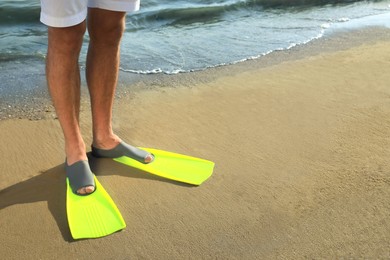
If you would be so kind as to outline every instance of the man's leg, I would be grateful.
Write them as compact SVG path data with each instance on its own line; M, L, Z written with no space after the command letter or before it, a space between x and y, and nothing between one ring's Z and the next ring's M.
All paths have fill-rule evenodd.
M59 28L49 27L48 32L48 49L46 69L47 80L49 89L56 112L64 134L65 142L65 149L67 160L67 164L71 165L76 162L82 160L87 160L85 146L81 134L79 126L80 94L80 74L78 61L86 26L85 22L75 26L63 28ZM82 194L93 192L94 186L88 186L77 191Z
M117 83L120 57L120 42L125 26L125 12L116 12L94 8L90 8L88 12L88 29L90 40L87 58L87 81L91 97L92 114L93 122L93 146L97 148L106 149L110 149L116 147L121 140L113 133L112 126L112 110L115 91ZM150 162L153 158L150 154L145 158L145 162Z
M116 87L118 75L120 54L120 43L125 24L125 12L116 12L94 8L90 8L88 12L88 30L90 38L87 60L86 76L91 98L91 104L93 123L93 145L97 147L110 149L119 143L119 138L115 136L112 130L112 111L114 95Z

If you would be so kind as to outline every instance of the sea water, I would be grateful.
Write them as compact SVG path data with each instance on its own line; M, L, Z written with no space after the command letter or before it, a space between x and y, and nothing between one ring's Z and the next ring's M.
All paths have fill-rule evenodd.
M390 16L390 0L375 1L333 0L213 0L142 0L140 11L127 15L126 30L123 37L120 68L122 72L136 74L151 74L162 73L169 74L184 73L260 58L274 51L286 49L312 41L336 30L374 25L389 26ZM38 0L0 0L0 96L15 95L25 95L44 85L44 65L47 43L47 28L39 22L40 4ZM81 67L84 68L88 39L86 35L80 61Z

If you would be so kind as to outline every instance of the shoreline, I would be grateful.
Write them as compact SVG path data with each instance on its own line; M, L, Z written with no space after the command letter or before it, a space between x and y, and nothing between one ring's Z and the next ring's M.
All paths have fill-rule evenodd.
M375 39L376 30L371 30L372 34L352 35L343 39L330 38L322 43L269 57L269 63L254 61L186 75L156 77L134 85L136 89L150 84L149 89L118 95L114 109L114 131L126 141L134 145L171 151L211 160L216 164L213 176L198 188L169 181L117 164L111 160L89 158L92 169L118 206L127 224L127 229L104 238L72 241L68 228L65 211L65 186L63 140L58 120L48 119L39 120L13 119L0 121L0 154L0 222L2 229L0 236L0 254L7 259L37 258L41 259L98 258L111 259L248 259L389 258L390 238L390 189L389 184L390 160L390 78L389 29ZM83 103L80 124L87 145L91 143L91 118L87 103Z
M133 96L139 92L152 90L158 88L191 87L196 84L209 82L223 76L229 75L233 73L237 74L247 70L253 70L277 65L284 62L302 59L328 52L339 50L343 50L364 44L371 43L381 40L390 40L390 30L385 27L369 26L371 27L356 29L347 29L344 31L336 32L311 41L305 44L299 44L289 49L277 50L256 59L252 59L232 64L223 65L192 72L173 74L136 74L120 71L116 94L118 98ZM15 91L4 91L0 97L0 121L11 119L27 119L31 120L52 119L56 117L46 85L44 73L44 61L42 61L42 71L38 76L37 86L23 86ZM89 106L89 96L85 81L85 76L82 69L82 106ZM29 81L29 77L35 77L27 72L26 78L18 79Z

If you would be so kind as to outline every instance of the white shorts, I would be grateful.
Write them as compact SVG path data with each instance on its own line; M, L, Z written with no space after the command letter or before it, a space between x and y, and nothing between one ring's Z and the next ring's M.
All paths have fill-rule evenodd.
M41 14L40 18L41 22L49 26L54 27L68 27L76 25L82 22L86 19L87 15L87 8L98 8L106 10L125 12L130 12L139 10L140 0L41 0Z

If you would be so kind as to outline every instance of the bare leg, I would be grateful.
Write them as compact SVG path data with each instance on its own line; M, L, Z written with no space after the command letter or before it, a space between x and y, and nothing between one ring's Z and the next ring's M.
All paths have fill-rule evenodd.
M88 28L90 40L87 58L87 81L91 98L91 104L93 123L93 144L98 147L105 148L111 148L118 144L120 140L112 131L112 110L115 90L118 76L119 64L120 43L124 28L125 13L121 12L116 12L99 9L94 9L90 8L88 14Z
M125 13L109 11L100 9L90 8L88 14L88 28L90 40L87 58L87 81L91 98L93 125L93 143L94 147L105 149L109 149L113 148L119 144L120 138L113 133L112 126L112 110L115 91L117 83L120 58L120 42L125 26ZM149 157L146 161L151 161L154 157Z
M80 94L80 75L78 61L80 51L86 26L85 22L75 26L64 28L57 28L49 27L48 32L48 49L46 69L47 80L52 100L56 110L59 121L63 130L65 141L65 150L67 158L67 164L70 165L78 161L87 159L86 155L85 146L81 134L79 126ZM82 194L91 192L95 189L92 185L79 190L78 192Z

